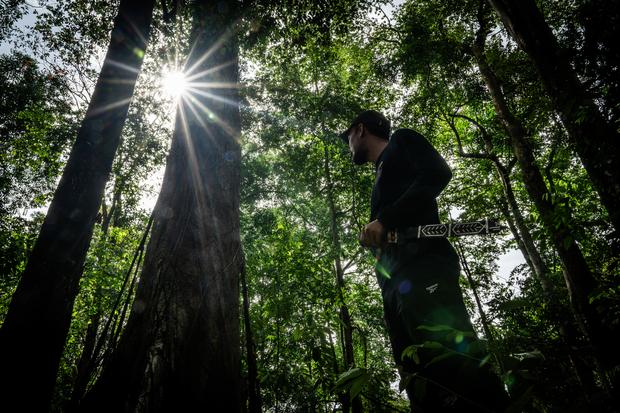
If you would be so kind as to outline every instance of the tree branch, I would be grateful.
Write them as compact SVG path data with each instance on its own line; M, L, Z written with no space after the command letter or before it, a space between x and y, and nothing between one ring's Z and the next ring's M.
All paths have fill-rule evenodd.
M461 139L460 135L453 121L448 118L448 116L444 116L445 121L447 122L454 134L457 142L458 154L461 157L465 158L484 159L488 159L494 161L498 158L493 154L483 153L468 153L464 150ZM452 117L456 117L459 115L449 115Z

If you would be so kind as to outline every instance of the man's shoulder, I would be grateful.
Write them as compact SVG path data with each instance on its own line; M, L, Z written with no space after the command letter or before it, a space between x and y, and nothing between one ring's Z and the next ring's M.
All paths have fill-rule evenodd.
M401 128L394 131L390 138L390 142L392 142L396 145L409 145L422 142L428 142L424 136L418 132L412 129L405 128Z

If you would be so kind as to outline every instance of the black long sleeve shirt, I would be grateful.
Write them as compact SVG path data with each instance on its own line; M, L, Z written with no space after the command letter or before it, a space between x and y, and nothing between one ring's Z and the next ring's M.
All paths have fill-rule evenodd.
M436 198L447 185L451 178L452 174L445 160L423 136L411 129L398 129L392 136L388 144L375 163L376 169L376 178L371 197L371 220L378 219L387 230L427 224L438 223L439 219Z

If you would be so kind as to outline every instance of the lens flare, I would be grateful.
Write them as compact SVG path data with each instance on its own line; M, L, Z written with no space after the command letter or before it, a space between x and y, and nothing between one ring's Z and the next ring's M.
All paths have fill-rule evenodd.
M180 71L171 71L163 75L162 81L162 85L164 93L168 96L172 98L176 99L182 96L187 92L188 86L188 82L184 73Z

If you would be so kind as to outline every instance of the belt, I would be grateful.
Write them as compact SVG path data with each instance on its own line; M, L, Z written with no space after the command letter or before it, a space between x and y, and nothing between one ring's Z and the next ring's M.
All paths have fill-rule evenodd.
M400 245L412 240L424 238L445 238L453 236L486 235L498 233L506 228L496 221L486 218L482 220L470 222L459 222L440 224L432 224L410 227L398 230L399 229L387 231L387 244Z

